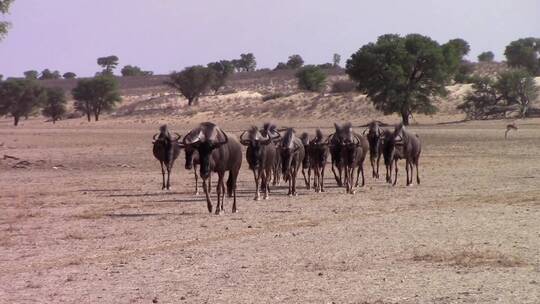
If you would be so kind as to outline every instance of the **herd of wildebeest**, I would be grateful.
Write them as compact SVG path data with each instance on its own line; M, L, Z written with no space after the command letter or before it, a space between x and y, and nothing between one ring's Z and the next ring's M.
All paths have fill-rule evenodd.
M398 160L404 159L407 175L406 186L413 184L413 168L416 167L416 181L420 184L418 168L421 151L421 144L419 136L411 133L401 124L396 125L393 130L384 127L388 126L376 120L362 127L366 127L362 134L355 132L351 123L334 124L335 132L326 136L318 128L313 136L303 132L298 138L293 128L278 129L275 124L265 123L261 128L254 126L243 132L238 140L213 123L206 121L190 131L183 137L177 133L171 134L166 125L160 126L160 132L153 136L153 155L160 161L162 172L162 189L170 189L169 179L174 162L180 154L181 149L185 150L185 169L194 171L195 179L195 191L198 195L198 179L200 175L207 203L208 211L212 213L211 189L211 172L217 173L218 179L216 188L217 198L216 214L220 214L224 209L223 203L226 191L228 196L233 198L232 213L236 212L236 185L243 158L242 145L247 147L245 155L250 169L253 173L255 184L255 200L259 200L261 190L264 199L268 199L270 191L270 184L277 185L283 180L288 183L288 196L297 196L296 183L298 172L302 172L307 189L314 188L315 192L324 192L324 174L328 157L331 156L331 167L338 186L345 188L347 193L353 194L359 185L360 175L362 179L361 186L365 186L364 161L369 152L373 178L379 179L379 163L382 155L386 169L386 182L395 185L397 181L398 169ZM229 174L225 186L224 175L228 170ZM313 171L313 184L310 180ZM392 171L395 177L392 182Z

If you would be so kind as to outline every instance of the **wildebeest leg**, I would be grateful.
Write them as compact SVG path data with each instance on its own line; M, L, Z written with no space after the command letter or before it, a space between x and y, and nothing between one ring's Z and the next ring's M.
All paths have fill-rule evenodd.
M377 173L375 169L375 157L374 155L370 155L370 161L372 169L372 177L374 178L378 178Z
M419 169L418 171L419 165L419 161L420 160L416 159L415 166L416 166L417 184L420 184Z
M198 182L198 177L197 170L194 166L194 170L195 184L195 195L199 195Z
M379 179L379 166L381 154L379 153L378 157L377 155L376 166L376 171L377 179Z
M173 169L169 166L167 166L167 184L166 186L168 191L170 188L170 177L171 169Z
M269 198L269 194L270 190L269 188L270 182L271 172L270 170L267 170L263 171L263 178L262 180L264 184L264 195L263 199L265 199L265 200Z
M260 189L259 190L260 184L260 171L258 170L253 170L253 173L256 187L255 191L255 195L254 200L258 201L260 198L260 193L259 195Z
M298 170L296 167L294 170L293 168L293 173L291 177L292 181L292 194L293 196L297 196L296 187L296 182Z
M362 177L362 185L360 186L364 187L365 185L365 179L364 172L363 163L361 163L359 167ZM357 177L357 185L358 183L358 175Z
M162 161L160 161L161 168L162 172L162 190L166 188L165 181L165 170L164 165Z
M310 185L307 176L306 178L305 170L306 169L302 168L302 173L306 186L307 189L310 189ZM309 168L308 170L308 175L309 173Z
M410 185L409 174L409 170L411 165L410 164L410 160L408 159L404 160L406 161L406 176L407 174L406 185L408 186ZM412 175L412 172L411 173Z
M207 180L203 178L203 190L206 196L207 204L207 206L209 213L212 213L212 206L211 199L209 195Z
M394 162L395 170L395 178L393 184L393 186L395 186L397 182L398 170L397 158Z
M286 176L290 177L288 179L288 196L292 196L292 178L290 178L291 173L292 169L290 169L289 172L288 171L286 175L284 175L284 180Z
M236 189L237 179L239 171L239 168L238 171L235 172L231 171L230 172L232 180L231 187L232 185L233 201L232 213L236 213L237 212L236 197Z
M332 163L332 167L331 168L334 175L336 181L339 187L340 187L342 186L341 173L340 171L339 177L336 171L337 164L336 167L333 161Z
M324 178L325 166L322 166L320 176L320 182L319 180L320 186L320 192L325 192L324 187Z
M223 208L222 206L223 204L223 196L225 195L224 191L222 191L225 187L223 184L223 176L224 174L220 172L218 172L218 180L216 188L217 198L217 204L215 212L216 215L220 215L221 212Z

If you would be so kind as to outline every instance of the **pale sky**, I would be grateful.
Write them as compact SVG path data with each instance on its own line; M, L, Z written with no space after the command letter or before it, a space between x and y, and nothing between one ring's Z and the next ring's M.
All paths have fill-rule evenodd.
M384 0L370 1L348 0L100 0L15 0L10 14L4 17L14 24L6 39L0 42L0 74L7 76L21 76L24 71L32 69L40 71L46 68L63 72L71 71L81 76L90 76L100 69L95 62L98 56L117 55L120 59L119 69L126 64L136 65L160 75L192 65L203 64L216 60L238 58L240 53L253 52L260 68L273 68L280 61L286 61L290 54L300 54L308 64L330 62L334 53L342 54L342 63L363 45L386 33L418 33L429 36L441 43L453 38L463 38L471 44L470 59L475 60L480 52L490 50L494 52L497 60L502 60L505 47L510 41L529 36L540 37L540 0L406 0L398 1Z

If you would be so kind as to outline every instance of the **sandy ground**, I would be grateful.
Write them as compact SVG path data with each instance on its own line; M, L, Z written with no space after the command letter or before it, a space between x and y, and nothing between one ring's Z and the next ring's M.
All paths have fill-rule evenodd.
M411 127L424 141L420 186L405 187L404 167L402 163L398 187L392 187L371 178L367 164L367 185L352 196L337 188L328 166L326 172L327 193L316 194L302 186L298 197L288 198L284 187L274 188L269 201L253 201L253 179L244 162L239 182L239 214L230 214L231 200L226 201L226 215L208 215L203 197L193 195L193 174L183 169L184 153L177 163L172 178L173 191L162 191L159 165L151 155L151 137L162 121L158 119L145 121L107 118L103 122L89 124L81 120L62 121L55 126L36 120L24 121L20 128L11 127L9 119L0 121L0 303L540 303L540 120L519 121L520 129L504 141L504 121L481 122ZM315 126L331 127L333 120L285 120L281 124L294 125L313 133ZM242 121L228 120L220 123L224 129L236 134L255 118ZM172 121L172 129L183 133L194 124L195 118L187 123ZM19 159L2 158L5 154Z

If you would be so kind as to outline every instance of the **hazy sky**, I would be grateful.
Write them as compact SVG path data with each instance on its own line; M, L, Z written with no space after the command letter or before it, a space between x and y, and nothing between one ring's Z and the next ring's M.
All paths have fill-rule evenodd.
M289 55L299 53L307 63L322 63L331 61L333 52L341 54L343 62L360 47L386 33L419 33L430 36L441 43L459 36L471 44L470 59L475 59L478 53L488 50L495 52L497 60L503 59L504 46L517 38L532 36L540 37L540 0L404 0L400 1L380 0L372 1L346 0L141 0L15 0L11 13L5 18L14 24L5 41L0 42L0 74L7 76L21 76L24 70L51 68L63 72L72 71L81 76L93 75L99 68L96 63L96 57L115 54L120 58L120 67L127 64L137 65L157 73L165 73L195 64L205 64L211 61L237 58L242 52L254 52L259 67L274 68L278 61L286 61Z

